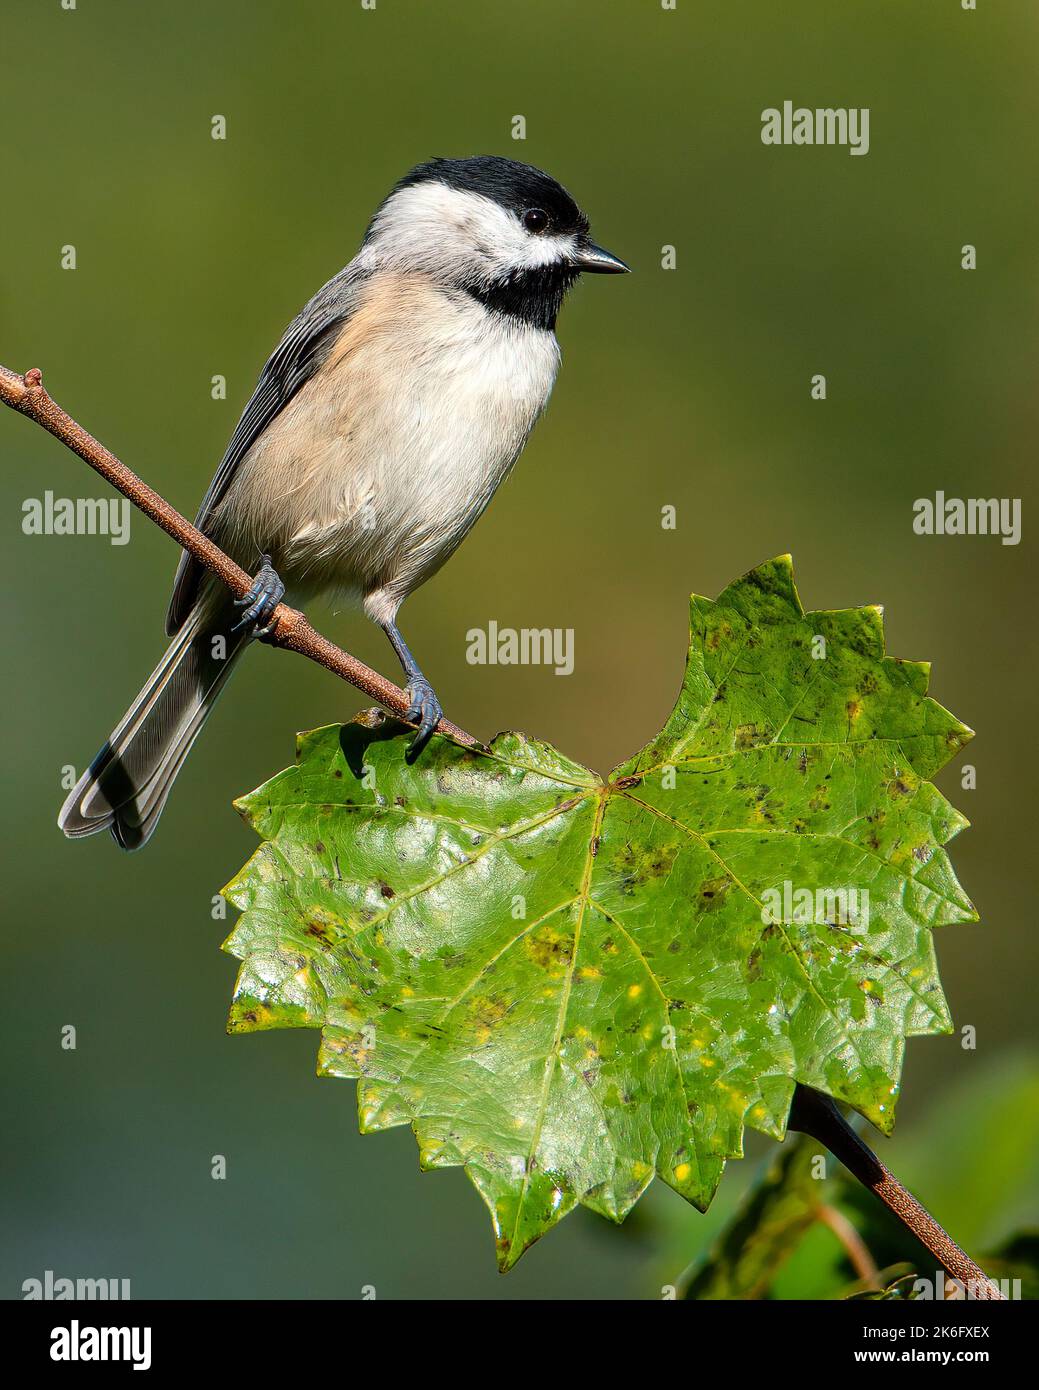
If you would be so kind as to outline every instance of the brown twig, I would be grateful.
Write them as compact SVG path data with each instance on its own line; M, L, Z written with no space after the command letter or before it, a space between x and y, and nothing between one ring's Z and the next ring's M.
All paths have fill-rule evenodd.
M850 1220L836 1208L823 1202L816 1209L815 1214L820 1223L826 1226L834 1235L843 1248L848 1259L860 1280L872 1290L880 1290L878 1268L867 1245Z
M0 400L47 430L94 469L226 585L237 598L244 598L251 588L253 578L56 404L43 387L40 370L32 369L21 376L0 365ZM397 717L404 719L409 705L403 690L316 632L301 612L281 603L274 612L268 644L305 655L379 703ZM477 739L446 719L441 719L436 730L467 746L478 746Z
M934 1257L947 1273L963 1285L969 1296L979 1300L1002 1300L1004 1296L998 1288L882 1163L847 1122L832 1099L812 1089L797 1085L790 1113L789 1128L809 1135L825 1145L853 1176L877 1197Z

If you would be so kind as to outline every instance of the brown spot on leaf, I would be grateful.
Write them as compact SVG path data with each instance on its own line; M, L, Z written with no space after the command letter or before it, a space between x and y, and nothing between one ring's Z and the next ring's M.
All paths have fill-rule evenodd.
M562 972L568 967L571 958L573 947L573 937L562 933L547 923L535 932L525 937L524 942L526 953L536 966L550 972Z
M480 1041L485 1042L489 1040L493 1031L507 1015L511 1006L508 1000L502 997L480 996L473 1000L468 1010L469 1020L475 1030Z
M764 741L767 735L757 724L749 723L737 726L734 733L735 745L738 749L748 749Z
M732 886L732 879L723 876L702 882L698 892L698 905L702 911L712 911L721 905Z
M822 783L816 786L812 796L809 801L809 809L813 812L817 812L829 810L831 805L828 799L828 790Z

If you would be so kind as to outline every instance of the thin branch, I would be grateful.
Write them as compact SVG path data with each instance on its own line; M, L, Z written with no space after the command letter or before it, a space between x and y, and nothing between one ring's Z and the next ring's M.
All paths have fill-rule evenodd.
M997 1287L881 1162L848 1123L832 1099L811 1089L798 1084L791 1107L789 1128L809 1135L825 1145L853 1176L877 1197L934 1257L949 1275L961 1283L969 1295L978 1300L1002 1300L1004 1296Z
M828 1227L842 1246L848 1259L860 1280L873 1290L880 1290L878 1268L867 1245L850 1220L836 1208L824 1203L816 1207L815 1214L820 1223Z
M227 586L236 598L244 598L252 586L252 577L172 507L56 404L43 387L40 370L32 369L21 376L0 365L0 401L38 423L80 457ZM265 640L271 645L299 653L323 666L403 720L409 705L403 690L319 634L301 613L282 602L273 613L270 635ZM436 728L465 746L479 746L477 739L444 718Z

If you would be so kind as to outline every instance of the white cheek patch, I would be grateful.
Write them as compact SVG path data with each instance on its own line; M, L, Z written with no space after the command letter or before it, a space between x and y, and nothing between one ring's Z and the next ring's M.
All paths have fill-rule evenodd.
M531 234L516 215L485 196L449 188L438 181L409 186L392 196L378 214L362 259L403 270L419 270L456 280L487 281L567 260L575 247L574 235Z
M575 250L576 237L572 234L558 235L539 234L535 235L527 232L520 226L522 245L516 249L516 259L515 263L518 268L531 269L570 260Z

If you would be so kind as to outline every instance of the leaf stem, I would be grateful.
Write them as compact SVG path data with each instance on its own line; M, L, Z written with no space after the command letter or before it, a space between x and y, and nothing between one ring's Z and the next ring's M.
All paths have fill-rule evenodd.
M874 1194L933 1256L947 1273L962 1284L968 1295L978 1300L1001 1300L1005 1297L998 1288L895 1177L852 1128L831 1098L802 1085L797 1085L792 1103L788 1128L811 1136L826 1146L861 1184Z
M212 573L239 599L247 595L253 578L56 404L42 385L42 374L35 367L21 376L0 365L0 401L39 424L95 470ZM274 611L270 635L263 639L271 645L306 656L373 699L398 718L405 720L409 702L401 689L317 632L302 613L283 603ZM436 730L467 746L478 746L478 740L450 721L442 718Z

